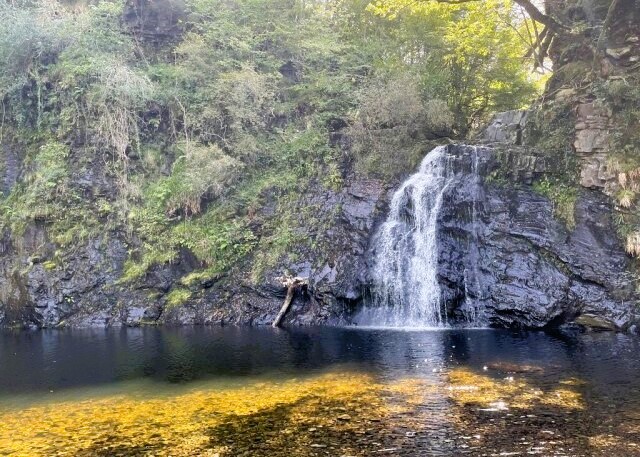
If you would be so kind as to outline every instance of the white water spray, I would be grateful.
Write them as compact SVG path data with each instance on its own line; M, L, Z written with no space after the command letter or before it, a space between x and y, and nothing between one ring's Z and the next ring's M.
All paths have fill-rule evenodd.
M455 178L448 163L449 157L443 145L430 152L423 161L418 172L411 176L396 192L393 197L388 218L381 227L375 238L375 257L372 272L374 286L372 292L372 303L362 309L354 320L360 325L402 327L442 327L446 325L446 315L442 310L440 289L437 275L438 257L437 234L437 220L445 192Z
M473 186L472 195L472 210L471 221L472 227L471 231L472 235L468 248L468 255L470 259L470 267L465 269L464 275L465 299L464 307L469 325L476 325L484 320L483 308L479 307L477 298L481 298L482 292L479 278L480 276L478 268L479 256L478 245L478 206L479 200L480 178L478 170L479 162L478 148L473 146L472 169ZM469 284L472 284L474 293L476 300L472 299Z

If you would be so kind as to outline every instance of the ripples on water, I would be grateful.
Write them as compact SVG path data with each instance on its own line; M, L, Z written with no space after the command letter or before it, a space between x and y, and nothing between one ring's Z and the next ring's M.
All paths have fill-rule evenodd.
M516 333L485 330L402 331L325 328L284 330L224 328L195 328L173 329L143 328L139 329L14 332L0 333L0 455L31 456L67 455L244 456L451 455L640 456L640 344L636 338L618 334L552 335L541 332Z

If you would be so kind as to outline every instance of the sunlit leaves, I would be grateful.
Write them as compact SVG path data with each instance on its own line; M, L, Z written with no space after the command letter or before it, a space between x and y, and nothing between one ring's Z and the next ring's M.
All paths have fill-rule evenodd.
M523 20L509 0L474 1L455 4L426 0L422 1L406 0L377 0L369 4L368 11L388 20L393 28L390 34L390 41L398 43L397 60L410 68L419 68L423 76L424 89L430 97L446 99L455 114L458 127L464 130L480 120L488 112L521 107L529 101L536 90L533 76L528 65L521 57L527 52L527 44L522 36ZM402 71L402 65L398 65L396 71Z

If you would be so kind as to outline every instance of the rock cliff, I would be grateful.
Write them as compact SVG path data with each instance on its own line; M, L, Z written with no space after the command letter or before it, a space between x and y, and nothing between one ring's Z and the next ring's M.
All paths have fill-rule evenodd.
M574 226L570 228L554 216L554 203L534 190L531 183L545 174L549 165L543 155L517 145L505 145L495 148L450 145L448 150L457 179L446 195L439 219L439 278L443 288L444 305L452 321L466 322L469 302L474 303L488 325L504 327L551 327L590 318L605 326L627 331L637 322L638 299L629 256L624 251L613 224L610 199L595 189L582 189L575 205ZM26 232L19 248L6 241L2 244L3 302L1 318L4 324L49 327L64 325L138 325L148 323L179 324L269 324L278 311L287 290L276 279L283 274L309 277L309 287L298 292L291 311L284 321L288 325L348 322L351 314L357 309L371 284L367 272L371 237L383 217L394 183L354 177L342 191L331 191L321 187L311 190L304 201L324 224L309 224L305 243L296 248L296 258L267 273L258 285L248 279L250 264L195 286L194 296L184 304L173 308L167 301L167 293L182 276L198 267L189 252L184 252L176 262L155 267L134 287L117 283L127 257L127 245L116 236L83 244L64 260L65 268L48 269L48 265L37 258L20 258L19 249L28 251L29 246L56 248L48 241L45 228L36 225ZM495 180L496 172L503 173L508 169L509 181ZM15 269L16 259L21 262L22 272Z
M637 194L639 183L637 110L640 49L638 0L618 2L613 21L607 22L608 0L581 1L548 2L548 11L567 25L573 35L553 39L549 53L555 69L542 102L531 111L514 111L496 116L482 141L502 144L489 147L448 146L457 181L446 196L439 222L439 275L448 315L455 321L467 321L471 302L476 304L488 325L538 328L575 322L594 327L627 330L636 325L638 305L632 258L626 254L613 217L621 216L632 239L640 240ZM73 244L73 249L61 249L52 238L47 221L36 214L22 233L0 232L0 325L41 327L164 324L267 324L276 316L286 292L278 278L284 275L308 277L308 287L298 292L286 321L288 325L347 322L363 301L371 282L368 273L371 238L384 216L392 190L399 185L399 178L377 179L357 175L348 162L347 121L332 119L331 142L341 143L336 154L340 177L338 188L310 182L290 214L298 219L289 252L257 279L251 277L263 253L256 249L222 274L202 277L185 286L181 281L204 266L186 247L170 263L155 262L140 278L124 283L126 263L144 242L123 232L121 224ZM183 34L184 4L179 0L130 0L121 19L142 48L162 53ZM114 198L113 183L100 160L70 173L69 183L81 196ZM2 193L6 195L24 180L26 170L19 141L2 143L0 170ZM558 203L539 192L535 185L560 170L571 177L567 181L574 193L565 220L558 217ZM277 196L266 192L249 230L259 238L267 232L259 225L273 213ZM292 83L301 79L295 64L289 61L278 69ZM628 203L623 211L617 211L611 198L623 192ZM183 292L188 295L177 306L169 296Z
M630 272L631 261L615 232L611 205L606 196L596 191L585 189L579 193L575 206L575 225L571 228L554 217L553 202L535 191L527 182L526 164L519 172L526 179L508 184L495 184L486 179L500 165L500 156L532 157L519 163L536 164L531 172L539 177L544 171L544 167L531 151L513 146L502 152L482 147L450 146L449 151L458 175L456 184L446 196L441 215L439 266L446 304L449 313L460 321L465 321L469 302L475 303L485 321L494 326L538 328L572 323L580 315L596 316L602 324L621 329L631 328L638 320L638 296L635 290L635 280ZM472 173L474 160L478 160L478 172L483 178L479 186Z

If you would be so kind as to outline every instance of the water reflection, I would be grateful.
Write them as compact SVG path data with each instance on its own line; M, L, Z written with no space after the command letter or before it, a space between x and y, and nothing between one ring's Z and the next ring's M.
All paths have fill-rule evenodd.
M17 455L38 445L33 455L54 455L61 449L71 449L77 455L243 455L498 455L505 453L558 456L640 455L640 344L636 338L618 334L552 335L541 332L515 332L463 329L420 332L344 328L274 329L197 327L170 329L153 328L0 333L0 454Z
M573 337L554 336L539 332L516 333L484 330L461 330L418 332L324 328L279 330L254 328L219 328L196 327L171 329L151 328L117 329L48 330L36 332L0 332L0 395L58 389L145 378L171 383L184 382L211 377L237 377L270 374L285 375L324 369L334 364L350 364L382 376L417 374L425 376L444 368L464 365L477 370L497 360L514 364L543 365L548 376L566 373L590 379L594 387L633 384L640 367L638 340L625 335L611 334L596 334Z

